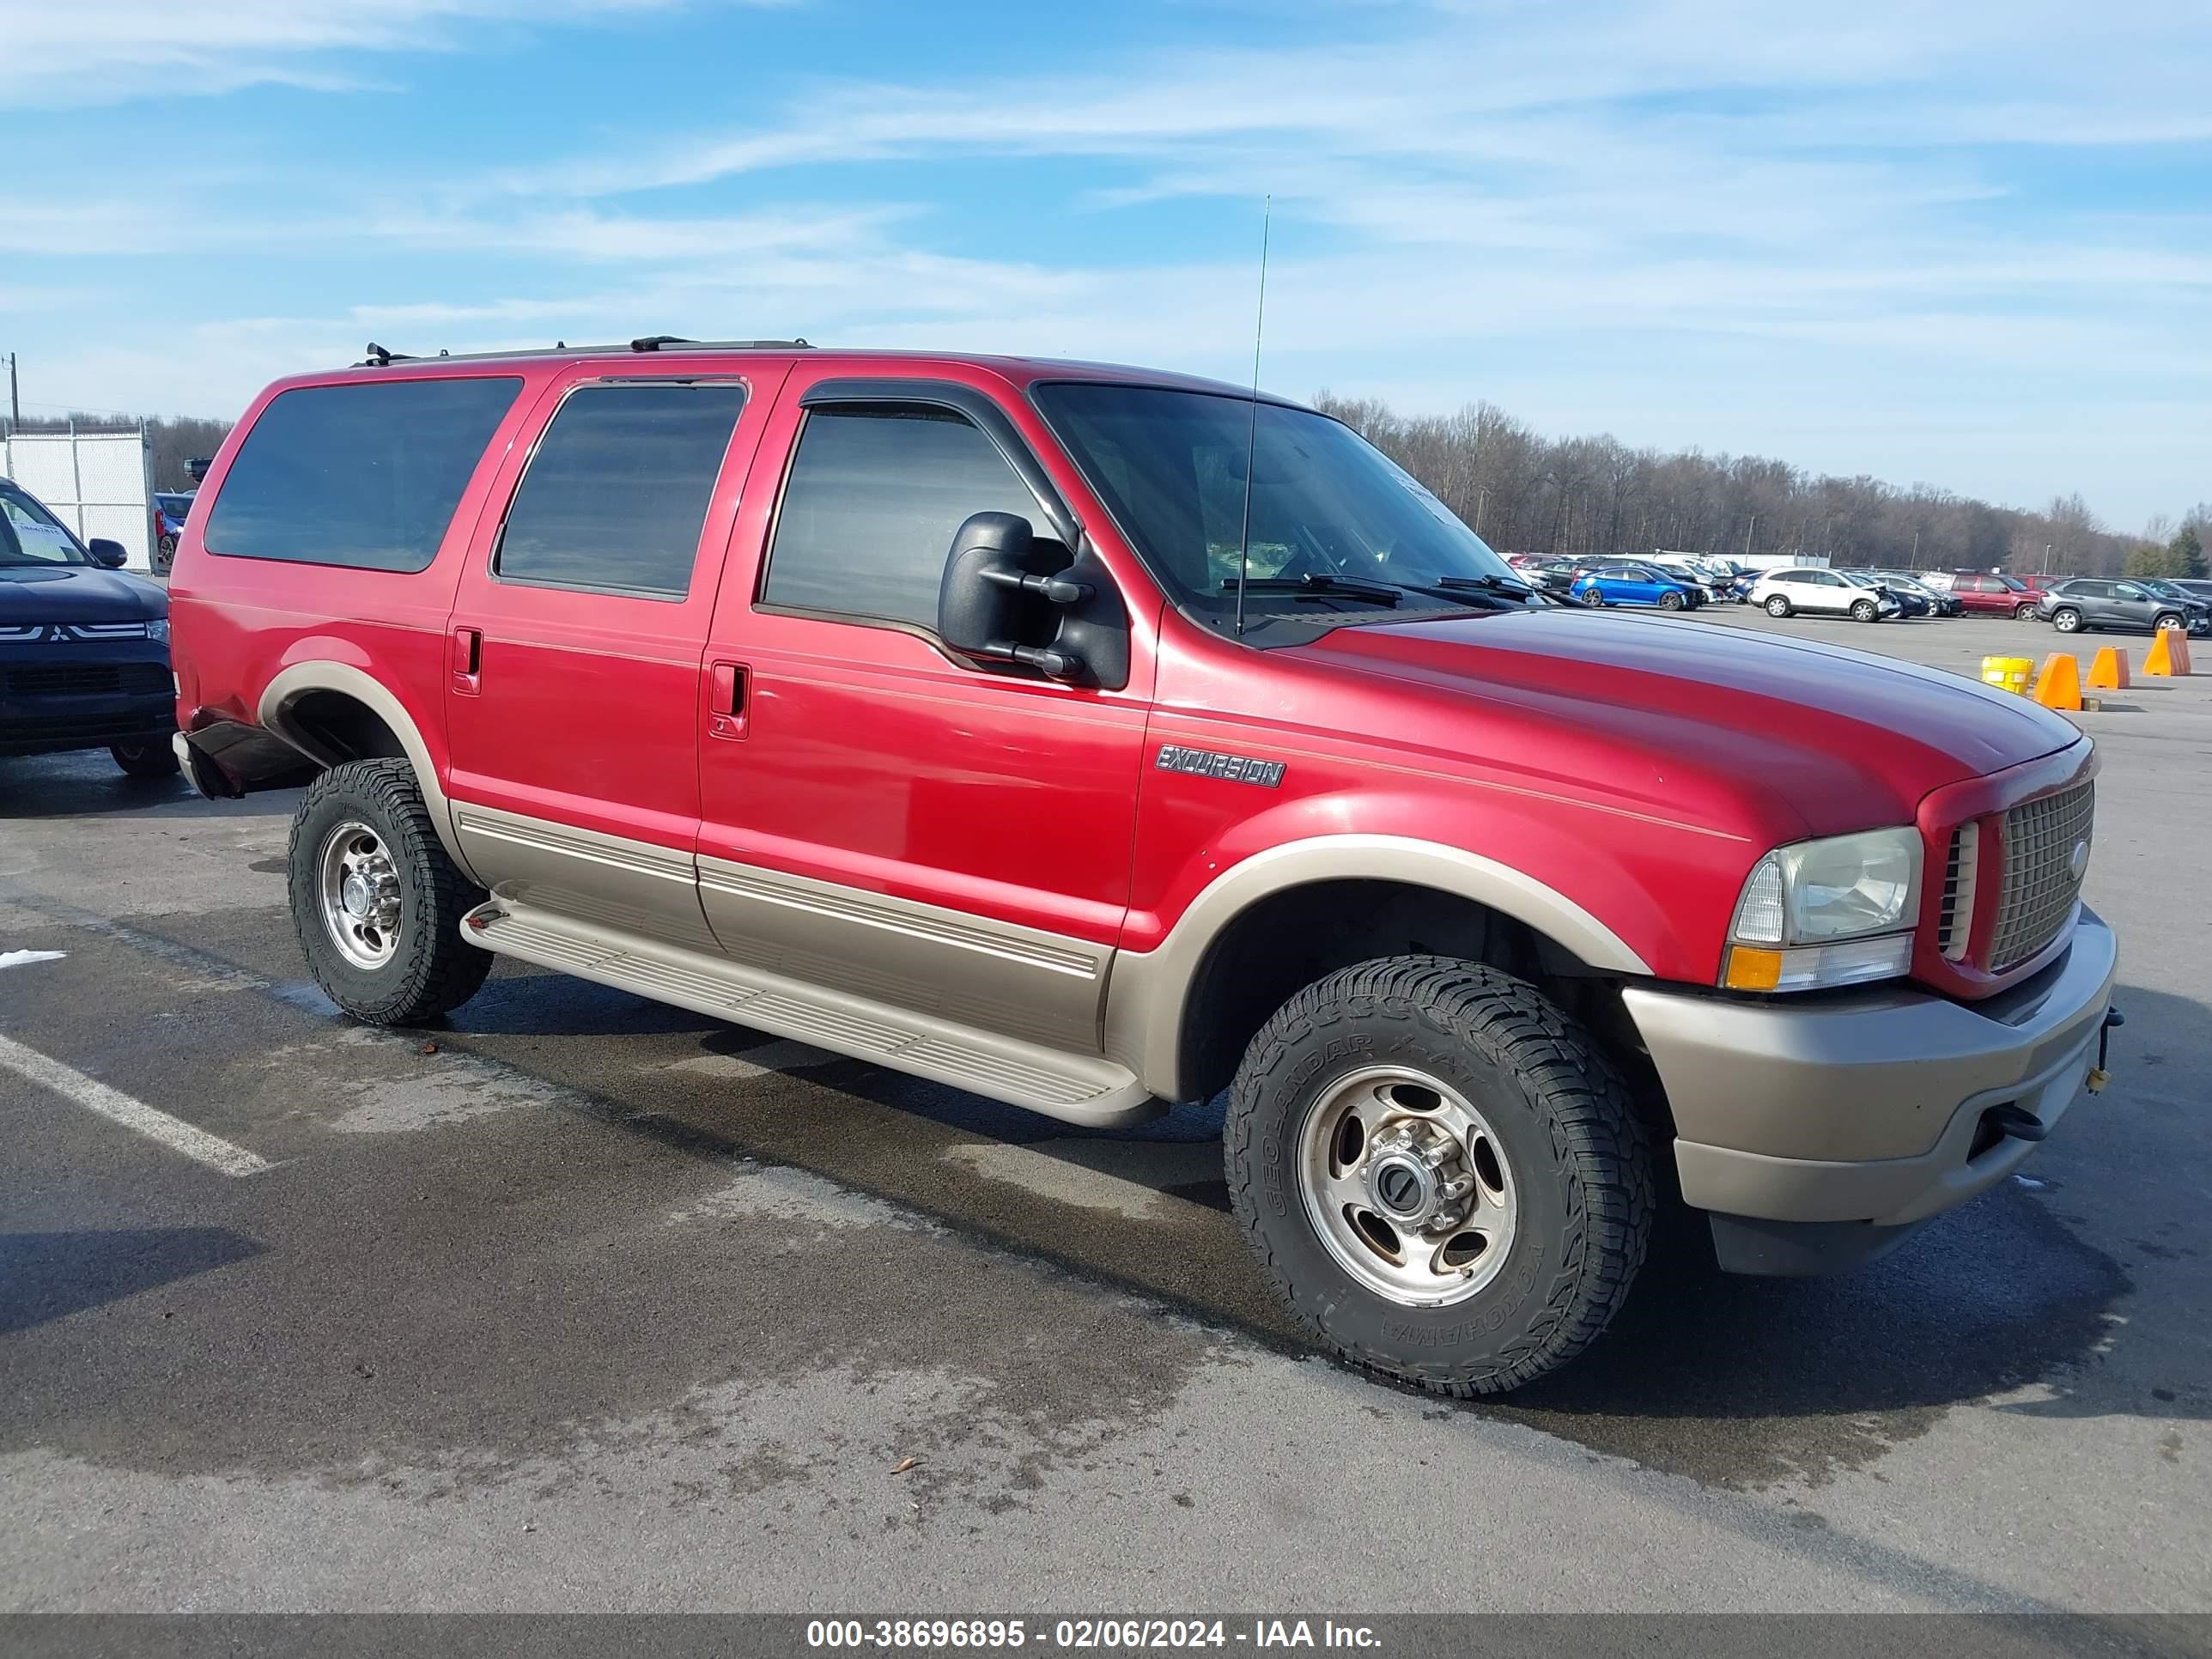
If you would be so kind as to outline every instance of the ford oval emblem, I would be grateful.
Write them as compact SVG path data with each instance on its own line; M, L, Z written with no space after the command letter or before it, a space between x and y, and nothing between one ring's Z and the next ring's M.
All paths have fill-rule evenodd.
M2089 857L2089 843L2086 840L2076 842L2069 858L2068 867L2072 880L2077 884L2083 879Z

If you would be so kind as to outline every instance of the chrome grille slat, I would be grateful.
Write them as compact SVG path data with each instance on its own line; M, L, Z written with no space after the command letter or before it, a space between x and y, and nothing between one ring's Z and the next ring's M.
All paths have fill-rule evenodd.
M2083 784L2066 792L2024 803L2008 811L2003 817L2003 875L2000 904L1989 957L1991 971L2001 973L2034 957L2051 942L2073 918L2080 886L2069 865L2075 847L2091 839L2094 808L2094 784Z

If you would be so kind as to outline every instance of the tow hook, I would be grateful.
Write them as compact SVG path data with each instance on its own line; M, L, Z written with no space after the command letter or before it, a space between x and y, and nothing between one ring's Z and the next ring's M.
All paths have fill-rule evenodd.
M2106 1067L2110 1032L2125 1024L2125 1017L2117 1007L2108 1007L2100 1028L2098 1059L2088 1073L2085 1083L2089 1093L2100 1093L2110 1079Z

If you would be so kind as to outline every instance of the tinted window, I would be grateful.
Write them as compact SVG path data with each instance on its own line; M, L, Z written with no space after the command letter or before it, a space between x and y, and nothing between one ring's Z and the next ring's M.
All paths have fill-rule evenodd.
M939 585L955 530L970 514L987 510L1014 514L1037 524L1041 516L1037 503L989 439L967 421L946 410L912 407L815 410L807 416L780 509L763 599L769 604L934 627Z
M205 527L208 551L220 555L405 572L421 571L432 562L484 447L521 387L520 378L506 377L368 382L294 389L275 398L255 422L230 469Z
M586 386L566 398L538 443L507 516L494 568L503 580L679 598L688 591L709 500L745 395L740 385Z

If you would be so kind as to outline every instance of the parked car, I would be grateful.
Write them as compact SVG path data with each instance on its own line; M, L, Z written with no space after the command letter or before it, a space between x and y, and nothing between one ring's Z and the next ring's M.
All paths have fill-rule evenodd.
M1900 617L1903 608L1898 599L1875 587L1852 581L1845 573L1823 567L1783 568L1765 572L1751 590L1750 600L1778 619L1801 613L1846 616L1858 622L1871 623Z
M1576 579L1581 573L1581 567L1571 560L1553 557L1538 559L1516 566L1519 574L1547 592L1563 597L1568 594Z
M1724 629L1675 630L1537 601L1477 536L1346 425L1299 405L1180 375L1027 358L708 347L653 337L633 348L372 362L278 382L226 438L176 556L179 750L202 791L233 796L310 775L288 842L289 899L309 971L348 1014L408 1026L459 1006L502 953L1093 1127L1226 1094L1224 1170L1233 1214L1293 1317L1358 1364L1448 1395L1510 1389L1563 1364L1606 1329L1644 1259L1662 1188L1705 1214L1724 1267L1794 1274L1860 1262L2003 1178L2053 1132L2099 1054L2116 963L2112 932L2077 901L2093 832L2094 748L2059 715L1958 676Z
M1959 600L1966 615L2007 616L2026 620L2035 616L2038 595L2023 580L2015 577L1973 572L1957 572L1951 578L1948 591Z
M2148 585L2136 580L2081 578L2062 582L2040 599L2036 614L2062 633L2110 629L2152 630L2170 626L2200 634L2212 624L2212 608L2185 597L2175 599L2154 592Z
M2142 579L2140 584L2156 597L2183 605L2188 608L2188 628L2194 632L2203 632L2207 627L2212 627L2212 599L2191 592L2188 586L2180 581L2164 579Z
M157 585L120 571L127 556L122 544L100 538L84 544L51 511L14 482L0 477L0 756L21 756L104 748L131 776L155 777L174 774L178 763L169 741L175 725L167 598Z
M1963 607L1959 599L1947 589L1931 586L1914 573L1892 570L1878 570L1869 573L1902 599L1911 594L1926 601L1929 614L1940 618L1956 617L1963 614Z
M1839 572L1853 584L1893 598L1899 603L1900 618L1910 620L1932 614L1935 607L1932 600L1911 585L1896 582L1880 573L1854 568Z
M2212 580L2184 578L2173 580L2170 585L2181 590L2192 598L2212 605Z
M194 499L192 493L157 492L154 498L155 544L151 556L151 567L155 574L166 574L173 561L174 551Z
M1686 577L1675 576L1650 565L1608 561L1586 566L1570 585L1570 596L1587 605L1654 606L1670 611L1694 609L1705 603L1705 589Z

